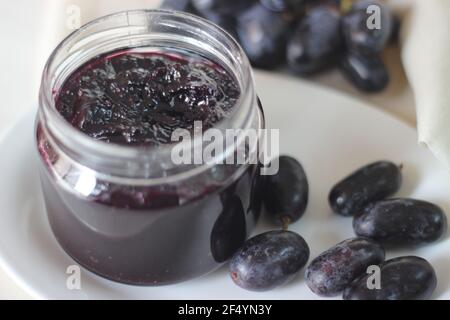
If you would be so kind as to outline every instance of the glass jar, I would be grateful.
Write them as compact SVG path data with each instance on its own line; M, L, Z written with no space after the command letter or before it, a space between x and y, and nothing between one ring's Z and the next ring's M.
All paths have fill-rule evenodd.
M264 127L263 113L255 92L250 64L239 45L222 29L196 16L182 13L158 10L142 10L122 12L100 18L84 26L67 37L55 50L49 59L43 73L36 126L36 142L41 161L40 173L48 217L54 235L65 251L78 263L96 274L115 281L137 285L164 285L188 280L212 271L228 260L254 228L261 209L259 166L249 160L262 150L256 146L248 146L248 140L238 136L233 144L227 144L223 151L214 155L214 161L197 164L174 163L171 157L175 147L184 142L154 146L129 146L98 141L81 132L64 119L55 107L55 99L65 80L80 66L100 55L120 49L147 51L173 50L194 53L216 63L232 74L240 88L241 94L231 114L213 127L225 137L226 129L242 129L241 136L247 129L258 130ZM221 160L233 156L244 147L248 152L242 164L222 164ZM183 146L195 152L197 146L206 142L195 139L193 144Z

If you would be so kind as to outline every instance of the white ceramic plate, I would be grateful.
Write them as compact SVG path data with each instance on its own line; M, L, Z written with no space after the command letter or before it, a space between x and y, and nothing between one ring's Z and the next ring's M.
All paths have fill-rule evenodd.
M309 177L311 188L310 202L306 215L291 228L300 233L310 245L312 258L338 242L353 236L350 219L332 214L327 203L327 195L333 184L355 169L372 161L387 159L404 164L404 184L398 196L421 198L438 204L450 213L450 173L426 150L418 146L414 129L369 106L333 91L298 80L265 73L257 73L257 88L264 106L269 128L280 128L281 152L293 155L301 160ZM74 263L57 244L49 228L43 204L37 170L37 158L34 151L33 140L34 115L30 114L19 122L0 143L1 156L0 161L0 263L7 273L35 298L96 299L317 299L304 284L302 272L295 281L286 286L267 293L248 292L235 286L229 278L225 267L204 277L181 284L163 287L145 288L118 284L101 278L85 270L81 274L81 290L70 291L66 287L66 268ZM410 254L419 255L429 260L435 267L438 278L438 287L433 298L450 298L450 239L446 237L438 243L412 251L388 252L388 257ZM257 233L270 228L263 220L259 225Z

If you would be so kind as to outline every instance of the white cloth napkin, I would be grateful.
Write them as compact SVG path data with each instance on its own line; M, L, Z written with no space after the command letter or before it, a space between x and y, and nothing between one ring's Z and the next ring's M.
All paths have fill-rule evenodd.
M407 15L402 32L402 57L405 70L416 100L417 120L419 142L429 148L433 154L450 168L450 0L410 0L413 2Z

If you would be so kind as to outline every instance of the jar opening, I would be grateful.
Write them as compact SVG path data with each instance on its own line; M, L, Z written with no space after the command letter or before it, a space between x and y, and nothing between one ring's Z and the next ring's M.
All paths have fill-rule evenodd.
M57 146L74 162L103 173L121 177L153 179L158 178L168 178L179 179L180 175L195 174L211 167L214 163L203 163L199 165L183 165L172 163L171 158L174 145L170 144L149 147L121 145L99 141L88 136L69 124L55 108L55 96L67 78L80 66L98 55L120 49L159 50L164 49L190 51L202 56L226 69L237 80L241 93L230 115L213 127L225 134L226 129L245 129L261 126L261 118L256 103L256 99L251 68L247 58L235 40L223 30L202 18L189 14L164 10L140 10L121 12L100 18L87 24L67 37L53 52L44 70L40 94L40 118L50 139ZM234 152L237 146L231 146L218 155L216 160L224 159ZM192 150L204 142L200 140L190 141Z

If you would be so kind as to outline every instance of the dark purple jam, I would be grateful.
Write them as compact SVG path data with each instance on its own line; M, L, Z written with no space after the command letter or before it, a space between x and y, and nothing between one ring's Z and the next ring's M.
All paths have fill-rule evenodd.
M64 189L45 169L41 171L42 185L49 222L56 239L65 251L80 265L92 272L108 279L128 284L150 286L172 284L196 278L218 268L234 254L253 230L261 211L261 190L259 186L259 167L251 166L234 181L203 195L197 199L182 203L175 193L165 194L163 188L152 198L146 198L156 208L140 209L128 208L139 195L130 194L133 189L129 189L129 196L116 192L114 203L97 202L95 198L84 198ZM168 197L172 197L171 201L165 202Z
M203 130L210 128L230 113L240 95L240 90L235 79L222 67L198 56L194 58L171 53L127 51L123 50L100 56L82 66L66 80L56 97L56 107L63 117L75 127L95 139L115 143L133 145L151 145L171 142L171 133L178 128L193 130L194 121L202 121Z
M55 172L68 166L51 146L40 124L37 131L38 148L43 162L41 173L44 196L50 224L57 240L68 254L78 263L94 273L115 281L138 285L157 285L175 283L200 276L222 265L242 244L254 227L261 209L259 168L251 164L235 175L239 166L217 165L191 178L174 183L148 186L121 185L97 179L88 183L90 194L84 194L86 181L69 172L55 177ZM154 145L170 143L170 133L177 128L191 129L195 120L202 120L204 128L212 127L231 112L240 94L236 80L223 68L202 58L189 55L149 52L121 51L102 55L86 63L70 75L55 95L57 108L68 122L94 139L115 143L139 146L149 146L149 153Z

